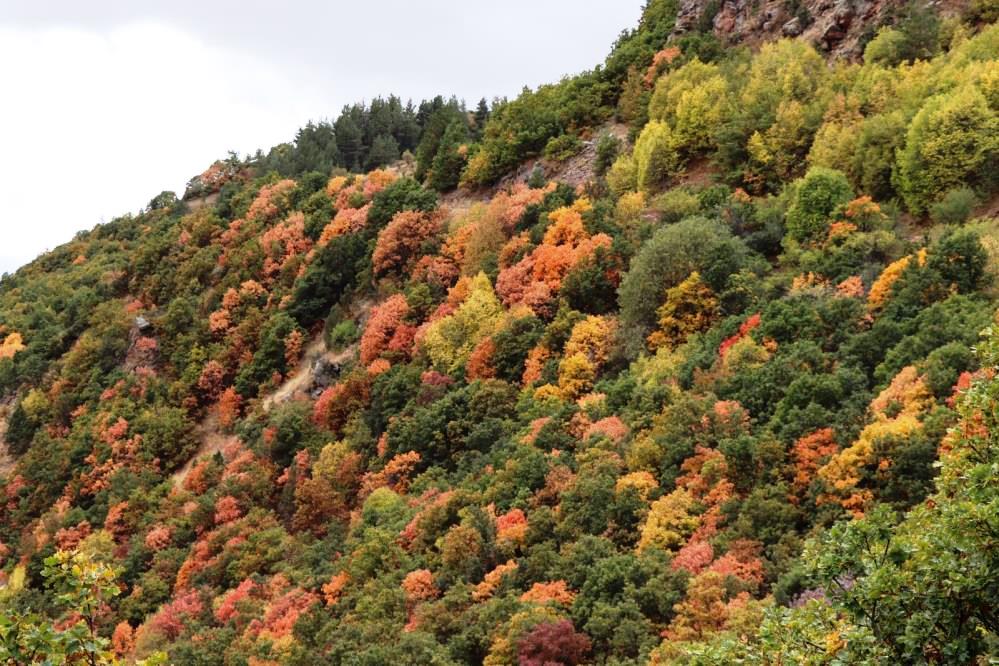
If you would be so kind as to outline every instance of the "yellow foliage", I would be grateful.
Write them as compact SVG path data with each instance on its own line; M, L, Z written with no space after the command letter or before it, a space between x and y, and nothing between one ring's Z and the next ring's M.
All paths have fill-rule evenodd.
M564 399L573 400L587 393L592 389L596 374L595 365L583 353L576 353L567 356L559 363L559 370L558 389Z
M481 339L495 333L503 323L503 309L486 275L481 272L470 281L468 296L453 314L431 323L422 338L422 346L435 366L443 372L454 373L462 366Z
M324 446L320 453L318 458L313 465L312 472L314 477L321 477L331 481L335 479L338 471L341 465L348 457L352 453L346 441L341 440L335 443L331 443Z
M654 349L661 347L674 347L685 342L689 335L708 329L717 318L719 313L719 304L712 291L701 279L700 274L695 271L680 284L667 290L665 301L657 311L659 322L659 330L652 333L648 339L649 345Z
M643 500L647 498L649 492L654 489L659 487L658 482L650 472L646 471L637 471L625 475L619 478L615 485L615 494L619 494L628 488L632 488L636 489Z
M615 218L618 224L626 225L639 217L646 205L646 198L643 192L637 191L623 194L616 205L615 212Z
M868 309L873 312L881 309L886 305L895 284L909 265L913 255L907 255L887 266L871 287L868 297ZM926 264L926 252L925 247L916 254L920 267Z
M562 207L550 213L549 218L552 223L548 228L544 236L544 243L551 245L560 245L565 244L574 245L589 236L584 227L582 216L579 211L573 207Z
M685 489L679 488L651 504L649 513L642 530L637 548L640 553L649 548L658 548L666 550L677 550L698 526L700 520L691 513L695 498Z
M872 401L870 407L873 419L863 430L855 442L832 457L818 472L818 476L826 483L828 492L819 498L820 503L824 502L837 501L856 515L862 515L864 507L870 499L870 492L857 490L862 468L875 464L875 445L899 441L916 432L922 427L920 418L933 404L932 394L913 366L908 366L898 373L890 385Z
M580 354L586 357L594 366L594 370L598 370L607 361L617 329L617 320L612 317L591 315L576 323L565 346L564 353L566 357Z

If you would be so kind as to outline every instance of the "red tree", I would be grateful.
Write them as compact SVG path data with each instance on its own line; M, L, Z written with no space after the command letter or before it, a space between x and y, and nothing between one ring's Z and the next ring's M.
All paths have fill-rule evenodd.
M552 666L556 665L573 666L583 663L591 649L591 641L586 635L576 632L571 621L566 619L553 622L547 622L536 625L521 641L518 652L518 665L523 666Z

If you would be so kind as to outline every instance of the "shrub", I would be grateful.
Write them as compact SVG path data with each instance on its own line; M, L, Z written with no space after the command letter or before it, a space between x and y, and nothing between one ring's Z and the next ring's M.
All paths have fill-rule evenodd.
M622 141L612 134L605 132L598 138L596 146L596 154L595 171L598 176L604 176L615 161L619 154L621 149Z
M930 207L930 217L936 224L961 224L969 218L972 210L977 203L977 197L974 191L966 187L962 187L951 190L944 195L942 199Z
M620 155L610 168L606 176L608 186L615 195L620 196L637 188L638 180L637 164L633 155Z
M668 124L658 121L651 121L643 130L636 143L634 153L637 183L640 189L647 192L657 190L679 170L681 162L675 137Z
M632 335L637 334L644 340L646 333L657 323L656 310L663 300L664 291L679 284L693 272L698 271L705 282L716 293L725 287L729 276L739 271L747 262L749 252L743 242L734 237L726 226L719 221L702 217L690 217L674 225L660 228L635 256L619 290L620 316L623 325Z
M854 193L846 177L839 171L822 167L812 167L805 176L794 183L792 199L786 220L788 235L795 240L806 242L822 238L834 212L854 198Z
M685 190L677 188L666 192L653 199L651 207L660 214L660 219L666 223L675 223L700 211L700 202L697 196Z
M916 115L909 127L904 148L898 155L897 170L897 186L908 208L915 214L923 214L944 192L978 181L991 173L999 146L999 122L981 92L969 86L952 93L931 98Z
M351 319L347 319L338 323L329 331L327 339L327 346L332 349L343 349L357 340L359 336L359 331L355 322Z
M544 155L547 159L559 162L565 161L581 152L583 148L582 142L576 134L568 133L548 140L544 150Z

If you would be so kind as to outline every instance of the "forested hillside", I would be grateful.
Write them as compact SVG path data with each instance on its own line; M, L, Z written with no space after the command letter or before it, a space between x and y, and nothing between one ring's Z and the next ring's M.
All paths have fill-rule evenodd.
M185 194L161 193L143 211L96 227L0 281L0 663L271 665L882 664L987 664L999 659L999 335L992 330L999 297L999 9L993 0L943 8L909 3L880 13L864 34L862 60L833 57L802 38L743 45L719 38L710 2L678 32L676 2L650 0L638 27L622 35L601 67L557 83L474 106L443 95L415 105L389 95L301 129L293 141L247 158L231 155L192 179Z

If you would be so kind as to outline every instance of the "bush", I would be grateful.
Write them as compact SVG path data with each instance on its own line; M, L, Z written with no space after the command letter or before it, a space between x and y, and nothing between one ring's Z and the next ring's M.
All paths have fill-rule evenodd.
M662 222L672 224L699 212L701 208L699 200L697 196L685 190L677 188L666 192L653 199L651 207L659 213Z
M695 271L699 271L705 282L718 294L727 284L729 276L739 271L747 262L749 252L743 242L734 237L726 226L719 221L702 217L690 217L674 225L660 228L635 256L619 290L620 315L622 324L632 337L639 335L642 340L657 322L656 311L665 298L666 290L677 285Z
M605 132L598 138L596 146L596 154L595 171L598 176L603 176L610 168L617 158L620 152L622 141L615 136L609 133Z
M863 56L865 63L887 67L893 67L898 64L904 59L902 55L906 46L906 36L899 31L889 27L882 27L865 48Z
M634 153L638 188L647 192L659 189L679 170L681 163L674 134L667 123L652 120L644 129L636 142Z
M971 23L986 24L992 24L999 20L999 0L973 0L965 13L965 19Z
M820 167L812 167L805 176L792 184L792 198L786 220L788 235L795 240L803 242L818 240L822 238L834 212L854 198L854 192L845 175L836 170Z
M669 123L674 130L676 143L688 154L708 149L713 145L712 133L721 122L725 108L724 99L726 91L726 84L716 65L706 64L695 58L675 71L659 79L650 102L649 112L652 119Z
M369 225L376 227L385 226L399 211L408 210L429 212L435 209L437 205L437 195L432 191L425 189L415 180L411 178L400 178L392 183L376 194L373 198L367 219Z
M606 178L609 189L617 196L620 196L637 188L638 178L636 161L632 155L620 155L613 164L607 174Z
M942 199L930 207L930 217L936 224L961 224L968 219L977 202L977 197L974 191L966 187L954 189L946 193Z
M899 153L897 167L897 186L908 208L915 214L920 215L946 191L994 176L992 169L999 150L999 121L980 91L968 86L953 93L931 98L916 115L909 127L904 149Z
M565 161L581 152L583 148L583 144L577 135L571 133L567 133L549 140L544 149L544 155L547 159L559 162Z
M336 324L329 332L327 338L327 347L331 349L342 349L356 341L359 337L359 331L357 326L353 320L347 319Z

